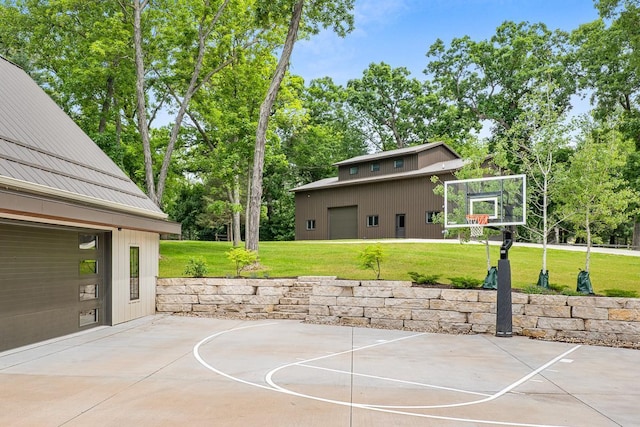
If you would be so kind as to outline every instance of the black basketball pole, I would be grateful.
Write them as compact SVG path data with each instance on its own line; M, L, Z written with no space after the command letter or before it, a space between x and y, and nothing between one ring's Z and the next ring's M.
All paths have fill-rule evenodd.
M512 337L512 308L511 285L511 279L510 262L508 258L508 252L513 243L511 230L509 226L503 230L503 243L500 250L500 258L498 262L498 275L497 280L498 284L497 295L496 337Z

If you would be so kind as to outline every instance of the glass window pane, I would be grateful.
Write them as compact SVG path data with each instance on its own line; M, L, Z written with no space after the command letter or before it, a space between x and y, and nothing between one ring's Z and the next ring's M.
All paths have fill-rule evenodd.
M130 249L130 300L139 300L139 247L135 247L131 246Z
M79 297L80 301L94 300L98 298L98 284L90 284L88 285L81 285L79 288Z
M96 235L92 235L80 234L79 237L79 249L84 250L94 250L97 248L98 240L98 236Z
M90 260L81 260L79 266L79 271L80 275L93 275L97 274L98 271L97 260L93 260L89 259Z
M95 309L85 310L80 312L79 315L79 324L81 327L84 326L97 323L98 321L98 309L93 308Z

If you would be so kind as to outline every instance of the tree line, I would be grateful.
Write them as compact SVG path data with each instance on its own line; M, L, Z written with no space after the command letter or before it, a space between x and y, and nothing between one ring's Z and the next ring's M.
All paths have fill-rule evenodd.
M291 188L336 174L332 163L369 152L392 149L434 141L444 141L469 160L491 158L500 173L525 173L530 177L531 223L523 235L531 241L561 240L567 236L601 243L640 243L637 193L640 189L640 83L640 0L595 0L600 17L569 32L550 29L542 23L504 22L488 40L473 40L468 36L433 43L426 53L424 76L416 79L406 68L373 62L359 77L341 85L326 77L307 82L287 70L295 42L327 29L345 37L354 28L352 0L2 0L0 10L0 55L23 67L103 150L173 219L182 223L185 239L212 239L224 237L255 250L259 240L285 240L294 238L294 200ZM593 108L587 116L572 117L571 106L576 97L588 98Z

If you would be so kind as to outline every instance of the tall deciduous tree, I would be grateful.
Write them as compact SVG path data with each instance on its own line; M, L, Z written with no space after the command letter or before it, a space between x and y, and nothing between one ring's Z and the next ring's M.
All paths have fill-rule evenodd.
M125 150L122 145L135 130L128 122L134 99L134 68L130 53L130 32L117 3L79 0L51 0L45 1L5 0L0 8L0 54L22 66L103 150L109 154L119 165L123 166Z
M198 2L190 1L178 2L166 0L151 3L147 0L120 1L132 24L136 65L136 83L138 127L144 148L146 185L148 194L156 203L161 204L170 162L190 103L195 93L217 73L231 63L235 55L259 40L263 32L256 31L251 14L246 11L253 6L253 1L209 0ZM153 97L157 100L171 102L177 111L171 125L171 131L166 146L162 163L158 171L154 169L150 140L148 135L147 106L147 97ZM153 91L149 94L146 75L153 75ZM241 47L230 50L230 44Z
M258 43L238 56L194 97L190 114L191 119L195 124L204 142L197 153L202 153L199 170L202 174L203 178L221 183L225 197L225 203L231 213L231 227L234 246L239 245L242 239L241 232L241 213L245 211L247 190L252 164L252 155L260 104L275 62L270 46Z
M274 103L285 74L294 45L298 37L299 28L302 22L303 28L311 33L317 33L320 27L332 27L336 33L342 36L352 29L353 19L351 12L353 5L353 0L327 0L323 1L297 0L264 0L258 6L258 18L263 22L282 22L283 18L288 22L288 29L287 34L276 69L272 77L270 85L260 109L253 160L254 164L251 179L245 248L249 250L258 251L261 206L262 202L262 188L267 128Z
M411 77L409 70L404 67L394 68L384 62L377 64L372 64L364 71L361 79L350 80L347 85L348 101L360 120L354 124L359 126L367 137L370 146L377 151L384 151L424 143L437 133L429 126L434 118L434 110L440 103L433 93L429 93L428 84Z
M302 102L303 115L301 120L278 123L278 133L282 140L283 150L290 164L293 186L305 184L335 175L335 162L367 153L366 138L358 126L353 125L357 121L352 109L348 107L346 90L342 86L335 84L330 76L310 81L308 86L301 88L299 96Z
M442 97L457 106L458 120L469 128L481 129L483 123L490 122L493 137L508 131L523 112L520 100L541 84L553 83L554 91L550 94L552 107L561 113L570 107L570 95L575 92L575 78L572 74L573 69L566 54L568 34L560 31L551 31L543 24L504 22L489 40L474 41L468 36L453 39L448 47L439 39L430 48L427 55L430 59L425 71L432 79Z
M635 142L636 152L629 156L626 172L636 190L640 190L640 182L635 179L638 175L638 160L640 156L640 35L637 30L640 25L640 2L636 0L601 0L596 2L601 18L590 23L583 24L572 33L572 41L576 48L576 58L581 69L580 84L581 88L591 95L591 100L595 107L595 116L602 120L614 117L623 135ZM640 218L636 216L633 234L633 247L640 247Z

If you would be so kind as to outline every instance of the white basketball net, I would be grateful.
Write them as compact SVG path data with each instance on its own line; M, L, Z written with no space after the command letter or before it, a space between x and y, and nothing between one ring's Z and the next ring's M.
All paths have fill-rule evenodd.
M488 215L467 215L466 218L467 222L470 226L470 234L472 238L477 238L483 235L483 229L486 224L488 224Z

